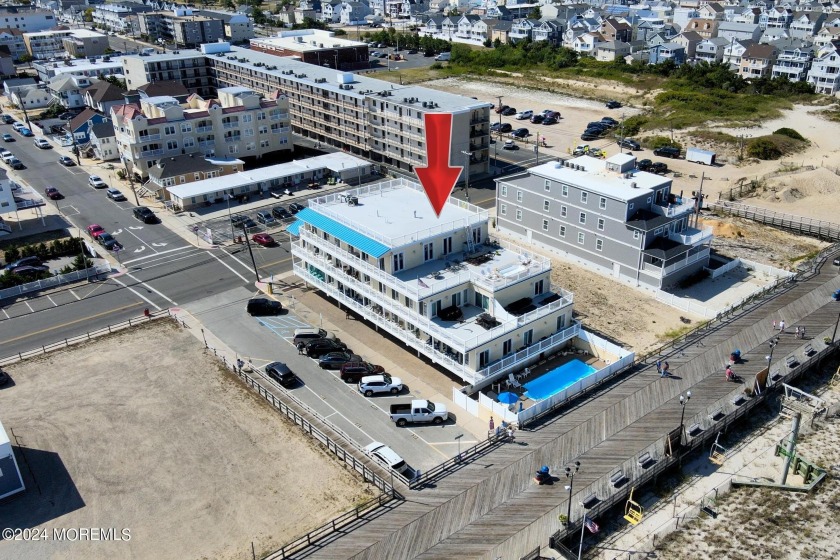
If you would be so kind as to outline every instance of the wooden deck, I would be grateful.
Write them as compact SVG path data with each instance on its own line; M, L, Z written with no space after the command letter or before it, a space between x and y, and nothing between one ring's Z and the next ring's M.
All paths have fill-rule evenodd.
M664 452L663 437L678 427L682 410L677 398L691 389L692 397L685 407L685 427L698 423L706 434L715 429L711 414L721 408L726 414L733 409L732 396L744 389L724 379L724 366L732 349L740 349L745 362L732 369L748 381L767 365L768 340L775 336L771 321L785 320L789 329L774 349L772 371L785 367L785 356L799 352L808 343L823 349L822 336L831 336L840 312L840 303L831 301L830 293L840 288L840 274L831 263L834 253L813 277L795 283L730 320L725 320L682 344L665 357L670 363L673 378L661 379L652 364L643 368L528 430L519 431L515 444L506 444L426 488L406 492L406 502L373 519L348 534L337 536L318 550L306 550L306 558L386 560L408 559L495 558L516 559L548 541L549 536L562 527L557 515L566 513L569 498L562 467L577 460L583 464L574 480L572 520L578 523L583 511L578 504L593 493L601 500L626 492L644 471L637 461L643 451L660 460ZM531 481L534 471L547 464L559 478L551 486L538 486ZM610 484L610 476L621 468L630 481L618 490ZM807 327L808 340L795 339L791 329L798 325Z

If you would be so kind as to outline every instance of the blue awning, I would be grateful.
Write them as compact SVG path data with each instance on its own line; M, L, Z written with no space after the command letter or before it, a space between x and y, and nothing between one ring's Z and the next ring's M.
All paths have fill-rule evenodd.
M301 225L302 227L303 221L301 220L297 220L291 224L287 227L285 231L290 234L294 236L299 236L299 232Z
M387 246L356 231L309 208L305 208L296 215L297 220L296 224L302 221L307 223L335 237L360 251L369 255L375 258L379 258L391 249Z

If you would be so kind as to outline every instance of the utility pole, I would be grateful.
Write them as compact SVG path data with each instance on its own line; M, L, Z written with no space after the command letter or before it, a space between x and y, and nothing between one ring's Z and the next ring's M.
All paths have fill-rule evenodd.
M246 242L254 270L257 282L259 282L260 278L250 242L245 224L243 221L242 226L243 232Z
M494 174L498 167L498 145L502 138L501 125L502 127L502 116L501 112L503 96L497 96L498 100L498 104L496 107L499 117L499 125L498 136L497 140L494 144Z
M697 194L696 201L694 221L694 227L699 230L699 216L702 205L703 196L702 191L705 177L705 173L703 171L701 174L701 180L699 190Z
M465 157L465 165L464 169L465 177L465 197L466 201L469 201L469 185L470 163L470 159L473 153L465 150L460 151Z
M130 188L134 196L135 200L137 206L140 206L139 200L134 185L133 178L127 167L127 162L123 157L124 168L126 177L129 182Z

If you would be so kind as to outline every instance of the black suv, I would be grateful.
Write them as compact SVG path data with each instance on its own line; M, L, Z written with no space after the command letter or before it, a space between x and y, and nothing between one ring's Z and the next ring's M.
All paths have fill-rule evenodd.
M285 207L279 205L272 208L272 213L275 218L280 219L286 219L291 217L291 215Z
M283 312L283 307L281 303L276 301L264 298L256 298L248 301L247 306L247 311L251 316L270 315L278 315Z
M637 168L641 171L649 171L653 163L650 159L642 159L637 161Z
M312 358L319 359L322 355L334 352L343 352L347 350L347 345L339 341L328 339L317 339L308 343L305 348L306 355Z
M664 146L654 150L654 155L661 157L678 158L680 157L680 149L672 146Z
M662 175L668 172L668 167L665 163L661 162L655 162L650 166L649 171L653 173Z
M133 213L134 217L142 222L149 224L157 222L157 218L153 211L146 207L141 206L133 209Z
M287 388L301 384L300 379L289 369L287 365L281 362L272 362L265 366L266 374L282 386Z

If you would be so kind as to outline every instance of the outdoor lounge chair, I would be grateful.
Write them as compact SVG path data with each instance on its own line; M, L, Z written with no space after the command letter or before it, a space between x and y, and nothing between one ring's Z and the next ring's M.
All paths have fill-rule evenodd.
M513 373L511 372L508 377L508 381L509 385L515 388L520 388L521 384L516 380Z

